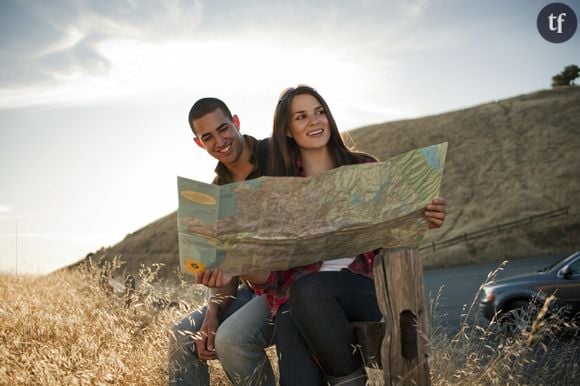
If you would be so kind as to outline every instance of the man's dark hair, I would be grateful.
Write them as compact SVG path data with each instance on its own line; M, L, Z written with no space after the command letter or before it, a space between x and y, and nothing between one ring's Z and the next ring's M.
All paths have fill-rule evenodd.
M219 99L211 97L200 99L194 104L190 110L188 118L188 122L195 136L197 134L193 125L193 121L202 117L216 110L216 109L220 109L228 119L232 120L233 117L229 109L225 103Z

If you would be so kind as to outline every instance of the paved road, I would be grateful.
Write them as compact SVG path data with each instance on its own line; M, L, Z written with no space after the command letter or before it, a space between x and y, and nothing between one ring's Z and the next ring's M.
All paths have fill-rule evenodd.
M480 299L479 288L487 279L488 274L500 267L498 262L475 265L424 271L424 287L427 304L431 306L441 288L441 294L434 311L433 320L436 324L447 329L452 333L456 332L459 327L464 306L469 307L475 301L476 308ZM543 256L526 259L509 261L503 271L499 272L496 278L501 278L536 271L549 265L564 256Z
M424 283L426 300L428 304L435 299L440 288L441 294L438 305L431 318L431 325L433 329L442 329L450 338L455 337L461 323L461 316L464 305L468 306L475 301L475 308L479 303L481 296L478 292L481 285L486 281L488 274L498 268L499 263L487 263L479 265L424 271ZM552 341L544 341L542 345L538 345L529 356L529 361L521 374L525 379L525 384L544 384L563 385L580 384L577 380L580 379L580 367L578 363L580 356L580 338L577 330L572 330L565 334L555 336ZM504 270L497 275L497 279L505 277L536 271L557 261L564 256L546 256L520 260L515 260L508 263ZM482 317L470 319L469 325L473 327L473 322L479 320L480 326L487 326L488 322ZM493 346L492 340L487 342Z

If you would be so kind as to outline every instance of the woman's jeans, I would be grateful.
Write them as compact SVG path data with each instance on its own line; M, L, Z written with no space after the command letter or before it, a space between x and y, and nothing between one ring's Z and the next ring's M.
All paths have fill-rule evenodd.
M293 284L290 295L289 304L292 317L310 350L325 374L331 377L344 377L361 369L363 365L361 355L357 350L353 350L356 344L351 323L357 321L379 321L382 317L378 304L373 279L347 271L330 271L309 274L302 277Z
M273 328L268 324L269 312L263 297L254 297L252 291L242 286L237 294L221 317L221 324L216 334L216 348L222 366L235 385L253 384L246 382L257 376L263 386L275 385L273 371L264 350L271 342ZM168 362L169 384L182 386L189 385L209 386L209 374L208 365L197 357L195 343L193 337L200 329L207 307L202 308L188 315L172 327L169 339L169 355ZM236 313L244 306L246 312L239 315ZM235 322L227 323L235 315Z

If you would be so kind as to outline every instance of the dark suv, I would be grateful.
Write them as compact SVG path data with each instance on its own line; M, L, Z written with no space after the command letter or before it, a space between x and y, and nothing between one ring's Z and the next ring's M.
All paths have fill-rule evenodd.
M565 316L577 320L580 316L580 250L548 267L533 273L506 278L487 284L484 288L483 298L481 302L481 310L484 317L491 321L495 315L497 320L512 321L524 319L531 303L541 305L548 296L554 294L556 298L552 308L561 309Z

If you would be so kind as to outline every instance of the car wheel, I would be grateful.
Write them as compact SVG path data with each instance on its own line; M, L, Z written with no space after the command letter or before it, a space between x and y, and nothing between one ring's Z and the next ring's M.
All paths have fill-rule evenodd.
M531 306L529 301L521 300L510 303L507 309L502 314L499 319L499 322L503 332L507 335L513 337L523 334L530 331L533 322L537 315L537 311L533 305Z

